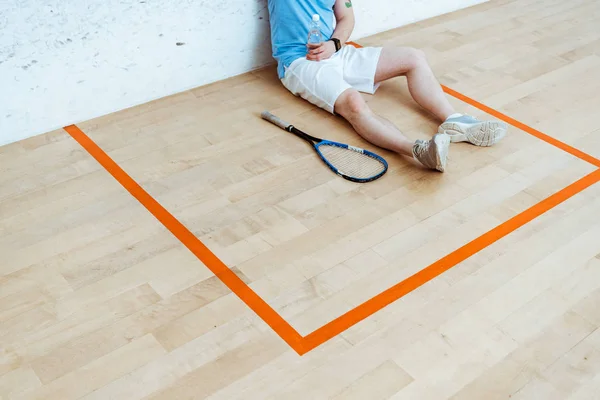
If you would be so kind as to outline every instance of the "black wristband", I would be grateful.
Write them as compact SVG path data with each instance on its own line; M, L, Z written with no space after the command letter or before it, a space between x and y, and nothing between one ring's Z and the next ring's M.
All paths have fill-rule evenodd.
M335 45L336 51L337 53L341 48L341 43L339 39L335 38L331 38L330 41L333 41Z

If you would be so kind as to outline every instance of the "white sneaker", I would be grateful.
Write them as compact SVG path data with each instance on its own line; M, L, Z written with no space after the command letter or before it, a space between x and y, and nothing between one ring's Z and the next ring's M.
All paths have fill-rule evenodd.
M423 165L428 168L437 170L443 173L446 167L448 153L449 151L450 139L449 135L443 133L439 133L434 135L432 139L428 141L417 139L413 147L413 157Z
M499 121L480 121L471 116L463 115L463 116L452 118L448 118L445 122L441 124L438 131L441 133L445 132L450 135L451 142L468 142L474 145L486 147L491 146L497 143L506 135L508 126L506 123Z

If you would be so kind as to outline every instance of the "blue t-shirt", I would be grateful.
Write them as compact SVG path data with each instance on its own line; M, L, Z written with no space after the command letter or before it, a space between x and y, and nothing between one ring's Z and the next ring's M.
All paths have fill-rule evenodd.
M336 0L268 0L268 5L270 17L271 37L273 52L273 57L278 61L278 73L280 78L284 77L286 67L299 58L306 56L308 36L313 15L317 13L320 17L320 27L324 40L329 40L333 32L334 14L333 8Z

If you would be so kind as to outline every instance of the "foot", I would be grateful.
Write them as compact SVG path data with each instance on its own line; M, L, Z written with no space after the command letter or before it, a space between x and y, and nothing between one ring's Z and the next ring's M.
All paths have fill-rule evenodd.
M507 133L507 124L499 121L480 121L471 116L465 115L459 117L449 118L441 124L438 131L441 133L445 132L450 135L451 142L468 142L474 145L487 147L495 144L501 140Z
M429 141L417 140L416 141L413 147L413 157L423 165L428 168L437 170L444 173L446 166L450 142L450 138L448 134L438 133Z

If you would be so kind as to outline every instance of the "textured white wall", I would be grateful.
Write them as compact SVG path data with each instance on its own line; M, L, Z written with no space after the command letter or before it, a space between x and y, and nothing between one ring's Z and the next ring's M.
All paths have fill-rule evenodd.
M271 63L267 0L47 0L0 0L0 145L59 128L65 125L92 118L248 71ZM354 0L357 24L352 40L413 22L486 1L481 0Z

